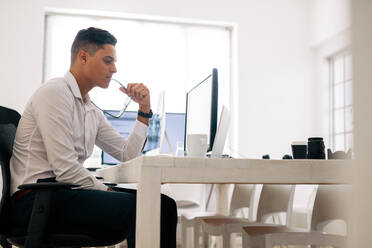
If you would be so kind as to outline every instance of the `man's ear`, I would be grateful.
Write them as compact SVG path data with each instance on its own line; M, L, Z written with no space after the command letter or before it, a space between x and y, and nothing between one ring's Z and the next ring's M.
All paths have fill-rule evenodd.
M85 51L81 49L80 49L77 56L78 59L81 64L85 64L87 63L88 55L87 51Z

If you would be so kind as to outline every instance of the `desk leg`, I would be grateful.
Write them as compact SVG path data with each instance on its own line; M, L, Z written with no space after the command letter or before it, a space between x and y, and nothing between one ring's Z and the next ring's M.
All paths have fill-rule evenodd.
M151 168L141 167L139 176L137 194L137 201L136 224L136 248L160 248L160 191L161 183L160 178L161 176L160 169L156 168Z
M229 211L229 205L228 207L229 199L229 192L231 185L232 184L217 184L217 190L216 195L217 199L217 213L220 214L227 216L230 214Z

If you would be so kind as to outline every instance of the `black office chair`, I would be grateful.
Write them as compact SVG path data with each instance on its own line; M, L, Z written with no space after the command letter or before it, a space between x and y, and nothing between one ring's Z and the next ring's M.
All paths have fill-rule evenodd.
M35 199L32 212L27 230L13 227L9 218L11 212L10 181L11 177L9 163L12 154L13 144L17 127L20 119L20 114L13 110L0 106L0 158L2 182L2 192L0 206L0 233L1 239L0 243L3 248L11 248L11 244L20 247L32 248L49 247L66 247L107 246L116 244L124 240L106 240L98 239L92 236L86 235L75 235L63 233L51 233L45 229L48 219L50 202L53 191L60 189L70 189L79 185L55 182L44 182L40 183L26 184L19 186L20 189L30 189L36 193Z

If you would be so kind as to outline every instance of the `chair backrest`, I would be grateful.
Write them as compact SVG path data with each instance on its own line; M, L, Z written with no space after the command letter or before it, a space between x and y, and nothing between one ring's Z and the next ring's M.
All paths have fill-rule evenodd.
M11 123L15 125L17 128L20 118L21 118L20 114L16 111L2 106L0 106L0 124L7 124Z
M252 198L253 199L252 195L254 192L254 185L250 184L235 184L233 189L229 208L230 210L230 215L232 216L236 216L250 219L249 211L251 203Z
M259 200L257 205L257 209L256 222L265 222L265 217L270 216L275 224L281 224L286 225L291 223L291 219L293 207L293 201L295 190L295 185L276 185L264 184L261 189ZM281 220L281 215L285 216L285 220Z
M313 210L312 214L311 225L312 230L319 230L321 225L326 222L337 220L341 220L347 223L349 218L349 212L351 204L352 186L350 185L319 185L315 199Z
M162 187L162 193L166 194L173 198L176 202L178 208L183 208L188 209L186 208L199 209L196 211L201 212L206 211L206 205L205 207L206 201L206 185L202 184L163 184Z
M19 113L13 110L0 106L0 158L2 186L2 191L0 205L0 234L4 233L6 228L8 224L8 219L9 215L7 211L9 210L10 206L10 192L9 194L10 186L10 173L9 162L12 155L13 145L17 127L21 116Z

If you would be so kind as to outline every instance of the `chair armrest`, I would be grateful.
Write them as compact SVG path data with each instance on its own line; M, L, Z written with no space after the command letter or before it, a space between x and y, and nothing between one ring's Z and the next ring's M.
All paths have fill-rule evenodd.
M69 189L77 187L81 186L80 185L70 184L71 183L57 182L43 182L41 183L21 184L18 188L22 190L44 191L53 191L61 189Z
M117 184L116 183L106 182L102 182L103 184L109 187L117 186ZM100 176L95 176L95 178L99 180L103 180L104 178Z
M109 187L117 186L117 184L116 183L104 182L103 183L103 184Z

